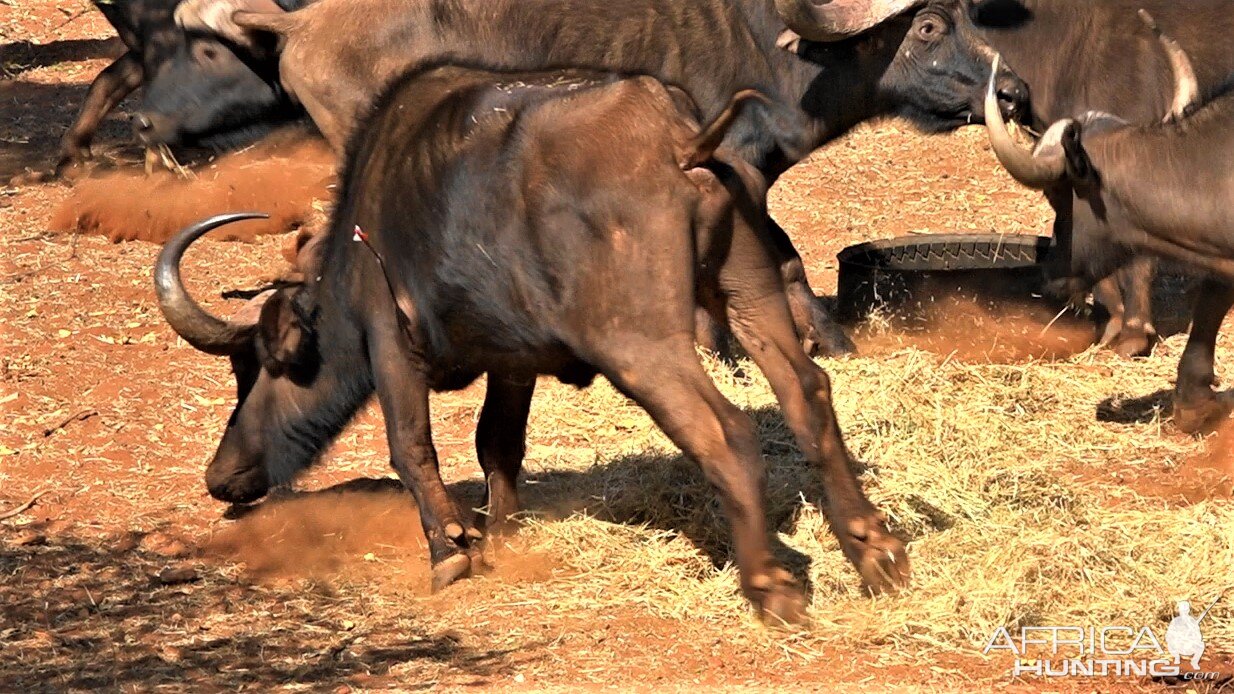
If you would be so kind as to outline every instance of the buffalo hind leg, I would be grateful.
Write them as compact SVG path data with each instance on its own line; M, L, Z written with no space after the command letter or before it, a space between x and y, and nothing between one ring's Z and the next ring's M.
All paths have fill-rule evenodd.
M489 373L486 394L476 433L477 454L486 479L485 498L477 525L483 528L486 535L501 534L511 529L512 517L521 510L517 489L517 480L522 467L525 450L526 425L535 384L535 375L517 376Z
M1208 278L1202 283L1194 310L1191 331L1178 368L1173 415L1176 426L1184 432L1194 433L1216 424L1234 409L1231 393L1216 393L1213 387L1216 382L1214 367L1215 346L1220 328L1226 314L1234 304L1234 286L1223 280Z
M67 165L78 163L90 158L90 145L97 129L103 118L127 96L142 85L143 69L140 58L132 51L128 51L101 72L90 85L86 98L77 118L62 139L59 157L55 170L58 175Z
M768 215L764 214L764 222L777 257L783 289L788 301L796 331L806 353L812 355L838 356L856 352L856 346L826 310L808 283L803 262L784 230Z
M805 619L805 598L801 588L789 572L772 555L764 500L766 480L754 423L748 416L724 398L704 371L695 352L692 337L689 333L654 341L639 336L623 335L598 346L604 373L624 393L642 407L674 443L701 467L707 480L717 489L732 533L743 592L768 623L802 623ZM621 353L613 353L611 345L622 345Z
M884 517L865 496L852 469L852 459L844 443L834 411L829 376L802 351L794 336L787 305L764 247L752 230L738 222L729 255L720 276L722 294L727 298L727 319L740 343L768 379L801 451L821 473L827 497L825 512L847 558L854 564L871 594L895 590L908 584L910 572L904 544L887 530Z
M470 544L479 537L475 530L464 525L461 514L449 495L441 478L431 432L429 405L429 385L419 365L424 362L408 347L408 341L394 321L388 323L370 331L370 356L378 396L385 420L392 465L403 483L414 496L429 549L432 571L432 590L436 592L471 573L474 550Z

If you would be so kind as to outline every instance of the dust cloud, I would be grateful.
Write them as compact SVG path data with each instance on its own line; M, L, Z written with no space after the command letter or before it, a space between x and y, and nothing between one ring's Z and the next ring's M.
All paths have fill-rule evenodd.
M269 219L238 222L212 234L216 239L251 241L256 235L284 233L304 225L314 215L314 200L327 201L333 197L329 187L334 180L336 158L321 139L298 132L270 138L250 148L225 155L192 171L187 178L166 169L147 176L142 171L122 170L109 172L79 181L51 218L50 230L105 235L113 242L140 240L162 243L181 228L206 217L224 212L251 211L269 213Z
M1092 323L1069 312L1060 315L1046 307L1019 303L998 305L970 297L955 296L937 300L919 317L911 319L890 319L878 315L864 322L853 336L862 355L880 355L911 347L952 357L961 361L983 363L1017 363L1035 360L1053 360L1064 359L1084 351L1094 343L1097 335Z
M303 493L288 498L267 501L213 535L204 543L203 556L216 561L242 564L246 578L260 583L276 583L299 579L364 581L396 585L427 596L431 581L428 550L416 507L409 493L393 479L360 479L321 492ZM528 550L527 543L516 536L487 542L482 551L487 565L481 569L486 577L511 583L545 581L551 579L558 563L546 554Z

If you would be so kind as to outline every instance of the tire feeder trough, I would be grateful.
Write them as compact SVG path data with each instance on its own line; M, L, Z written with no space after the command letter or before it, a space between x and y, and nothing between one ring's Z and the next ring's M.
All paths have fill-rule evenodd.
M958 298L1001 306L1009 303L1058 311L1064 304L1042 296L1044 280L1042 263L1051 244L1050 237L989 234L942 234L902 237L863 243L846 248L838 254L839 268L837 307L839 320L850 323L860 321L878 310L896 321L912 323L926 321L936 301Z

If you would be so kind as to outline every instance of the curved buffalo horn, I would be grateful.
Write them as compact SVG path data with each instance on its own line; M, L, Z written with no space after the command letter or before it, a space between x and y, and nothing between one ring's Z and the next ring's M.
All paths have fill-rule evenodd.
M788 28L809 40L824 42L841 40L865 31L886 20L924 2L923 0L775 0L776 10Z
M1167 121L1183 117L1188 107L1197 100L1199 93L1198 81L1189 57L1176 40L1161 30L1150 13L1144 9L1139 9L1137 13L1143 22L1153 33L1166 53L1175 81L1175 91L1169 114L1164 118Z
M186 291L180 273L180 263L188 247L196 240L213 229L242 220L268 218L267 214L247 212L216 215L181 230L165 244L157 259L154 275L155 291L163 314L175 332L196 348L212 355L225 356L233 354L250 341L257 321L238 322L221 319L204 310Z
M1019 182L1029 187L1041 189L1061 179L1065 172L1065 155L1058 142L1068 120L1059 121L1050 128L1035 151L1024 150L1014 140L1003 119L997 99L995 84L1001 58L997 53L993 60L984 106L984 114L991 147L1002 166Z
M176 7L173 16L176 23L182 28L216 34L251 49L256 47L256 43L251 35L233 20L232 15L237 12L270 13L280 15L288 14L273 0L182 0Z

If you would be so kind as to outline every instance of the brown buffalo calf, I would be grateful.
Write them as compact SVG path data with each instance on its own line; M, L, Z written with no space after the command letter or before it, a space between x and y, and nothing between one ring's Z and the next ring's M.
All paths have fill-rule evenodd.
M828 493L827 514L844 550L872 592L897 588L909 578L906 552L859 487L833 411L828 376L802 351L766 234L759 175L740 159L714 153L739 110L765 107L752 92L741 93L709 126L699 129L691 99L649 77L626 78L588 71L512 72L442 64L414 72L389 89L351 143L340 200L321 250L320 270L301 288L273 292L255 323L221 322L189 300L178 277L179 258L194 238L239 216L215 218L185 230L164 249L156 276L161 305L173 328L201 350L232 356L241 398L206 475L212 495L227 501L251 501L312 462L375 390L385 414L393 466L417 500L439 588L470 573L478 534L450 498L439 475L430 428L429 391L462 388L487 372L489 388L476 435L479 459L489 483L488 516L501 522L519 509L515 483L522 465L526 420L537 375L549 375L583 387L600 373L648 412L669 437L699 464L720 495L732 529L744 592L764 616L791 622L803 620L804 594L771 553L764 498L765 474L754 423L715 389L694 349L694 310L700 304L728 324L769 380L805 456L820 468Z

